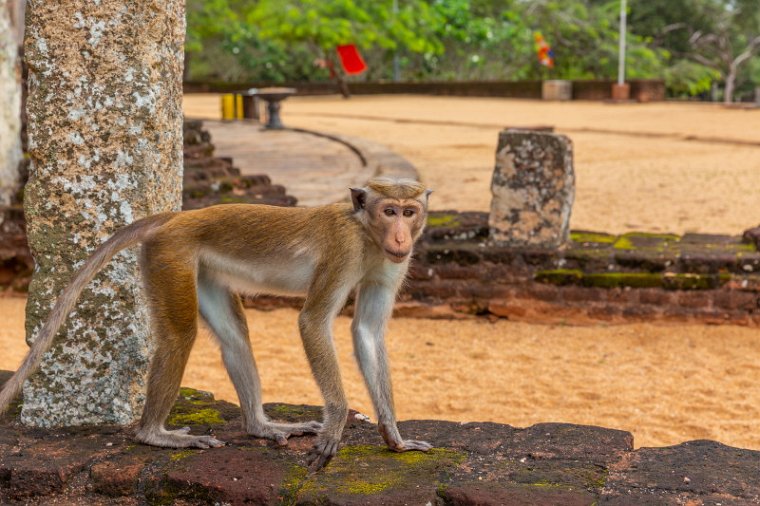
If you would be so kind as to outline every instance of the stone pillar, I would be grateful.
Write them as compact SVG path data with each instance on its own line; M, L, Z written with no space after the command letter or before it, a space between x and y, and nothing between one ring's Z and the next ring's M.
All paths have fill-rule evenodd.
M491 188L493 195L489 220L491 238L494 243L505 246L557 248L568 239L570 214L574 198L574 176L572 150L572 142L566 136L547 133L515 130L505 130L500 133L496 155L496 162Z
M0 0L0 95L2 102L0 109L0 206L10 204L18 183L18 170L22 155L21 148L21 118L20 114L21 98L21 74L18 56L19 49L18 32L17 0ZM5 214L0 212L0 223Z
M28 127L31 162L29 181L24 191L29 243L38 265L31 284L27 307L27 341L33 341L56 297L88 255L117 229L144 216L180 208L182 171L182 72L185 17L183 0L32 0L28 1L25 52L29 67ZM25 385L22 423L38 426L74 425L97 423L129 423L140 414L144 395L144 378L152 348L137 268L137 251L120 252L86 289L38 371Z

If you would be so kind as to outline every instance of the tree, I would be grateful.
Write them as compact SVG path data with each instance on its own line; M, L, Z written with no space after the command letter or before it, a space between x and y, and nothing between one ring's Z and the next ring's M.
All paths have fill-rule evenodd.
M334 50L337 45L353 43L364 49L378 48L386 53L389 59L392 52L402 50L418 53L441 53L444 49L433 35L433 28L437 23L436 13L427 1L411 0L403 2L398 12L393 14L391 1L355 0L336 0L328 2L320 0L260 0L247 17L247 22L257 27L262 38L289 44L304 44L313 55L327 62L328 68L335 69L335 75L342 84L342 77L335 64Z
M726 2L725 9L718 18L714 30L708 33L696 32L689 39L695 50L691 57L701 63L718 71L725 80L724 102L731 103L733 99L737 77L742 66L749 61L760 48L760 11L756 3L745 0Z
M692 94L704 91L715 79L725 80L724 100L731 103L742 68L760 51L760 11L756 0L649 0L645 2L638 2L631 15L631 26L639 33L650 38L652 47L666 48L671 55L667 77L673 87L689 89Z
M531 27L542 32L556 53L554 75L559 78L570 79L611 78L617 74L619 33L618 28L619 0L522 0L523 16ZM646 39L629 30L627 37L626 67L628 76L634 78L660 77L667 52L649 46ZM532 73L533 77L545 77L536 64Z

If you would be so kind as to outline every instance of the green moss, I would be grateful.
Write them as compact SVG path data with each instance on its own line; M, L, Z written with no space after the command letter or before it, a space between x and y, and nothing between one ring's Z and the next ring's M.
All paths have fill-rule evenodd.
M663 251L669 245L680 241L680 236L673 234L661 234L638 232L631 232L619 236L612 246L616 249L624 250L645 249L653 249L657 251Z
M357 481L350 482L338 487L338 492L343 493L357 495L371 495L379 493L393 486L398 481L394 480L390 480L384 481L380 480L375 482Z
M393 488L412 485L411 480L429 475L436 480L441 469L458 465L466 459L466 454L446 449L433 449L427 452L411 452L397 453L382 447L367 445L355 445L342 448L326 468L312 477L299 489L299 499L319 503L321 497L332 497L336 495L363 496L374 495Z
M730 281L731 277L730 273L710 274L682 273L665 273L663 279L665 288L677 290L704 290L717 288Z
M284 418L301 417L307 415L309 412L302 407L299 406L286 405L282 405L271 406L268 410L274 418Z
M552 270L545 270L537 271L534 277L535 280L539 282L557 285L563 285L578 284L584 276L584 274L581 270L575 269L554 269Z
M461 224L460 223L457 214L430 214L427 218L427 226L432 227L444 227L442 226L455 227Z
M620 272L586 273L576 269L557 269L540 271L535 274L535 281L562 286L575 284L590 287L610 288L627 287L637 288L660 287L663 283L662 277L659 273L639 272Z
M218 202L222 204L239 203L249 203L249 199L244 196L237 196L228 194L224 194L219 196Z
M296 504L298 494L304 485L309 473L306 467L295 465L290 468L283 481L280 490L281 504L286 505L291 505Z
M225 423L225 421L218 410L208 408L189 413L180 413L171 415L168 420L168 423L172 425L221 425Z
M525 484L532 487L543 488L567 488L567 486L560 484L551 482L547 480L541 480L531 483Z
M190 456L194 453L194 450L190 450L186 449L187 450L183 450L175 452L170 455L170 460L173 462L177 462L186 458Z
M613 288L623 287L640 288L649 288L662 286L663 282L662 277L659 273L639 272L630 273L612 272L596 273L583 274L581 281L581 285L590 287Z
M604 468L600 468L597 473L589 473L586 480L586 487L589 489L599 489L603 488L606 484L609 474L608 469Z
M186 400L196 404L213 402L215 400L212 393L203 391L191 388L185 387L180 388L179 396Z
M577 243L588 243L613 244L617 240L617 236L609 234L592 232L576 231L570 231L570 241Z

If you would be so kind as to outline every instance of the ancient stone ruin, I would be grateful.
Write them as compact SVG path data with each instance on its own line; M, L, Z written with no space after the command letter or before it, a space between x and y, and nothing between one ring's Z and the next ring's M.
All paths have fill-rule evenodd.
M163 449L134 444L128 430L113 426L36 431L12 425L8 417L0 418L0 504L175 504L192 505L219 504L380 505L429 504L494 506L511 505L684 505L734 505L757 504L760 500L760 482L757 478L760 452L729 447L713 441L693 441L670 447L633 449L633 436L626 431L559 423L541 423L523 429L490 422L405 421L398 424L405 435L433 442L435 448L427 453L395 453L385 448L376 426L350 411L340 451L328 466L314 475L306 472L306 455L314 443L314 436L291 438L287 447L276 447L272 441L252 438L241 430L239 407L215 399L208 393L184 387L169 417L169 427L191 426L193 433L211 433L228 443L227 447L206 450L188 449ZM271 418L295 423L320 417L320 407L267 404L264 409ZM0 371L0 385L10 373Z
M566 136L534 131L504 130L499 135L496 157L496 163L491 186L493 195L489 220L491 238L494 243L508 247L521 247L530 246L556 248L568 239L570 215L574 198L574 177L572 143Z
M260 204L283 206L295 206L298 200L287 193L285 188L281 185L272 184L271 179L265 174L243 175L230 158L214 156L214 149L209 132L203 128L202 122L198 120L186 120L183 127L184 149L183 209L197 209L218 204L237 203Z
M41 1L28 1L25 54L29 69L27 110L30 165L24 200L28 239L36 264L28 295L26 328L28 341L33 341L58 295L85 258L116 229L143 217L181 207L182 130L181 85L184 34L184 3L176 0L163 2L104 0L90 3L66 2L53 6ZM144 375L150 359L151 345L148 322L137 271L137 253L133 250L122 253L91 282L34 376L25 385L21 420L28 425L43 426L131 422L141 411L144 393Z

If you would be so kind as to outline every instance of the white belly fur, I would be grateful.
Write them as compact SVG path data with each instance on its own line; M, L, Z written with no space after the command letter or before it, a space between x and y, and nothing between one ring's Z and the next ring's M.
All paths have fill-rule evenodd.
M281 259L270 259L259 264L250 261L244 262L230 258L216 252L202 251L200 258L201 265L206 266L213 274L214 278L236 292L254 295L261 293L276 295L304 295L307 291L313 278L315 269L314 262L310 257L304 254L289 255L286 251Z

